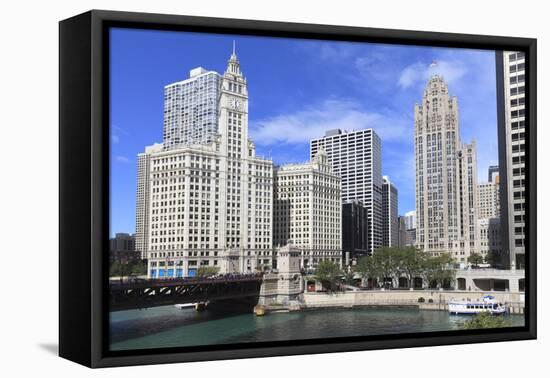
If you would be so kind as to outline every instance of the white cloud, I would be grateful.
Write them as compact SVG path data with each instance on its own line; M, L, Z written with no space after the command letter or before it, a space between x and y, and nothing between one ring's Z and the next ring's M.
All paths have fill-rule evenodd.
M120 142L121 136L128 135L128 133L122 128L114 124L112 124L110 128L110 139L112 144L117 144Z
M362 78L376 81L378 86L382 82L394 85L395 81L395 76L399 73L399 69L395 67L395 63L392 59L392 51L385 49L382 51L380 47L373 51L369 51L368 54L364 54L355 58L353 62L354 67Z
M463 63L458 61L449 61L441 60L434 63L436 64L427 64L419 62L412 64L403 69L401 73L397 85L403 89L406 89L417 84L425 84L433 75L437 74L443 76L446 82L450 84L460 79L467 73L467 69Z
M326 131L332 129L355 130L369 128L374 128L378 135L382 138L383 142L394 140L402 140L409 137L408 128L412 128L407 120L395 114L384 114L377 112L370 112L356 102L330 99L323 101L317 106L310 106L291 114L284 114L251 123L251 133L255 142L261 145L270 145L278 143L298 144L307 143L312 139L322 137Z
M319 58L323 60L340 62L345 61L349 59L356 54L357 50L356 46L348 44L336 43L322 43L317 51L319 55Z
M121 155L119 155L115 156L115 162L126 163L130 163L131 161L130 159L126 157Z

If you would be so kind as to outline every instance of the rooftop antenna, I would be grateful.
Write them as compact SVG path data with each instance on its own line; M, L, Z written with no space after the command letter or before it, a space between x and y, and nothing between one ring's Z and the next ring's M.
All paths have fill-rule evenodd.
M235 40L233 40L233 53L231 54L235 55Z

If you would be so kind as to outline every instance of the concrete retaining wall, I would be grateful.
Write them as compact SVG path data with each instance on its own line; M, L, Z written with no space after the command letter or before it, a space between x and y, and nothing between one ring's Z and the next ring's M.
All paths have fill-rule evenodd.
M499 292L444 291L435 290L433 291L387 290L385 291L377 290L372 291L346 292L329 294L325 293L304 293L303 296L304 307L309 308L336 307L373 306L414 306L421 309L440 310L447 310L447 303L451 300L473 300L478 299L484 295L492 295L499 301L508 304L511 308L511 313L523 313L524 304L523 299L523 293ZM424 298L424 303L418 302L419 298Z

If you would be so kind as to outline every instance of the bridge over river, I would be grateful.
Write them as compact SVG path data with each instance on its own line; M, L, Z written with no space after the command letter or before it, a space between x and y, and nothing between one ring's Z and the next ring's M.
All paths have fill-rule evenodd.
M140 279L120 282L111 280L110 287L110 311L116 311L179 304L212 302L219 305L231 303L248 302L267 304L272 302L283 303L296 299L298 295L304 292L304 282L299 270L281 270L276 274L229 274L210 278L198 277L159 279ZM524 289L524 271L516 270L509 271L492 269L469 269L467 270L457 270L455 291L460 292L495 292L522 293ZM388 296L396 297L389 292Z
M109 284L110 299L109 297L110 311L118 311L177 304L196 303L220 300L232 300L259 296L263 275L259 274L232 274L209 278L203 277L164 279L139 279L121 282L113 281Z

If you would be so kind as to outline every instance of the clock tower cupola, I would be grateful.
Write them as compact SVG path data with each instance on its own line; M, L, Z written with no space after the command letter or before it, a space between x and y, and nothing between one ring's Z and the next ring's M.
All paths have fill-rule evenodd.
M229 109L233 111L247 112L247 107L246 105L248 97L247 84L246 79L241 70L240 63L237 57L235 46L235 42L233 40L233 51L228 61L226 70L223 76L221 106Z
M240 64L237 57L235 49L235 41L233 41L233 49L232 53L228 62L228 65L226 70L226 74L231 74L235 76L242 76L242 74L240 70Z

